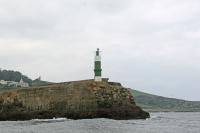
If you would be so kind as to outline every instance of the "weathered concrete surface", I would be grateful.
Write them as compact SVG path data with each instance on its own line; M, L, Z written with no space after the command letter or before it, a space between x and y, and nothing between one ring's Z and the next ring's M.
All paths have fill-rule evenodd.
M92 80L87 80L85 81L80 81L70 82L55 84L33 88L22 89L9 91L0 93L0 120L18 120L41 119L59 117L64 117L73 119L96 118L126 119L144 119L149 117L149 113L143 111L138 107L135 104L133 97L129 91L118 83L105 82L101 82L97 83Z

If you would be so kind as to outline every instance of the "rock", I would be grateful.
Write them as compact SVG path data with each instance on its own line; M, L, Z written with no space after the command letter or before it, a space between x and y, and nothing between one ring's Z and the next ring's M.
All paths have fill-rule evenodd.
M41 119L48 119L62 117L73 119L98 118L124 119L145 119L149 117L149 113L146 112L136 105L133 97L127 88L122 87L120 83L110 83L107 81L99 82L95 82L92 80L87 80L83 81L79 81L69 82L63 83L53 84L46 86L37 87L22 89L8 91L0 93L0 120L18 120Z

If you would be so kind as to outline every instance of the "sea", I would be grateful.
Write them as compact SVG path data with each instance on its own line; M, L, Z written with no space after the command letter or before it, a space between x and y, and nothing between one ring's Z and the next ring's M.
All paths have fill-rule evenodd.
M73 120L64 118L48 119L37 119L26 121L0 121L0 133L200 133L200 112L162 112L160 113L151 113L151 118L144 120L121 120L103 119L105 118L97 119L93 119Z

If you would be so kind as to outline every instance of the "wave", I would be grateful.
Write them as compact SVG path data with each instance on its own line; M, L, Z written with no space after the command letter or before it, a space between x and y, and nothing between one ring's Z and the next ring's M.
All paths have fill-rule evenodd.
M59 122L63 122L68 120L70 119L64 118L55 118L51 119L32 119L31 122L38 123L50 123Z

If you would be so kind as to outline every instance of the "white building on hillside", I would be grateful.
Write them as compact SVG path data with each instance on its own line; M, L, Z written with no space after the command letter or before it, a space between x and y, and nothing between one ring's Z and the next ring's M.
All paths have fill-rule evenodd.
M9 86L14 87L12 86L17 87L18 86L18 82L12 81L7 81L7 86Z
M7 85L7 81L4 80L0 80L0 84L5 85Z
M0 84L9 86L18 87L29 87L29 84L23 81L23 79L21 79L20 82L10 81L0 80Z
M22 77L20 81L18 84L18 86L25 87L29 87L29 84L23 81Z

